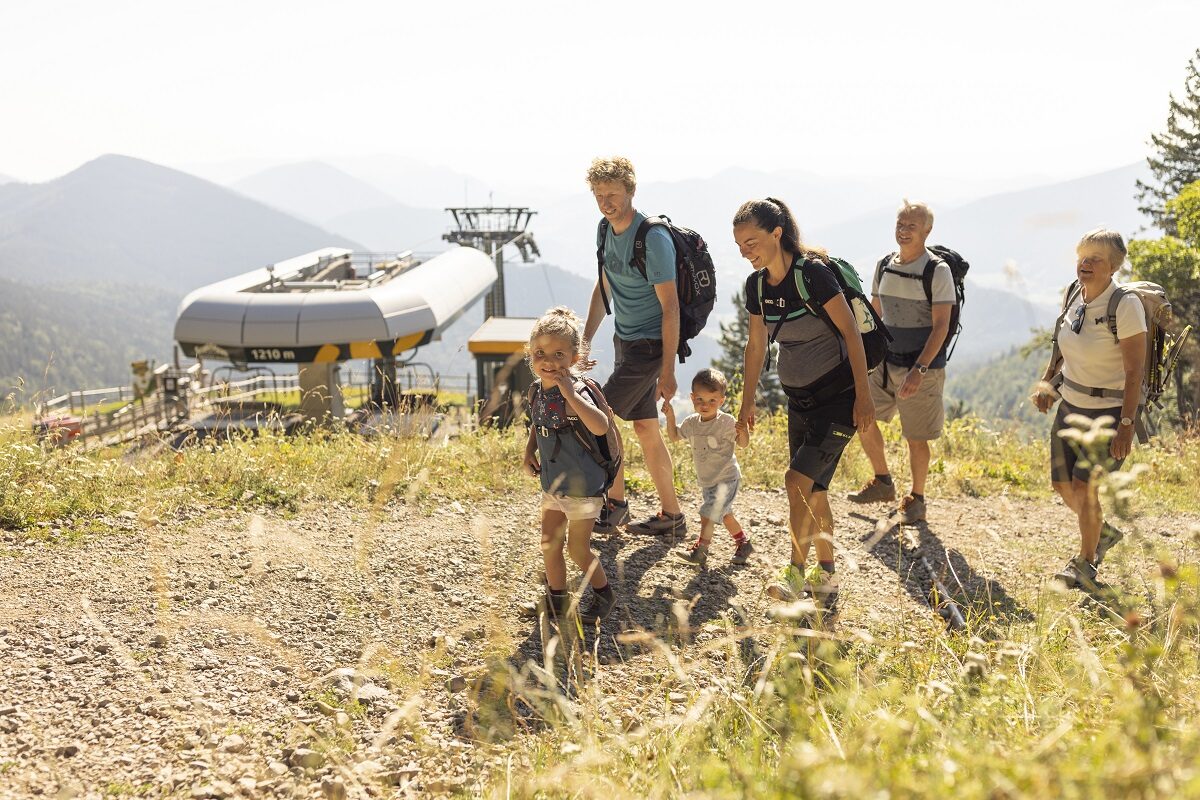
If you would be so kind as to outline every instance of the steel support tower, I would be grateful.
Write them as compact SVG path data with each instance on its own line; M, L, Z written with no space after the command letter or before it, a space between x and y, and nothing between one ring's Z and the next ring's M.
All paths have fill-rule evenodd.
M443 235L443 239L465 246L473 247L492 256L496 264L497 280L485 298L484 319L506 316L503 248L508 245L516 246L524 262L529 263L540 254L532 234L526 229L535 212L523 207L489 207L458 207L445 209L454 217L455 229Z

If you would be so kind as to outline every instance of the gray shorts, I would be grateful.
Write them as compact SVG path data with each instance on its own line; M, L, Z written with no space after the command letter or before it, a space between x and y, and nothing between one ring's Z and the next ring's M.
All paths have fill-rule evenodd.
M740 481L736 479L706 487L701 487L702 503L699 514L702 518L716 522L720 522L728 514L732 512L732 505L739 489Z
M616 416L627 421L650 419L658 420L658 379L662 369L662 341L655 339L642 339L626 341L614 336L615 361L613 371L603 388L605 398Z
M903 437L910 440L927 441L939 438L942 434L944 423L944 395L945 369L928 369L915 395L902 401L896 396L910 368L884 363L870 373L869 382L877 420L887 422L899 412Z

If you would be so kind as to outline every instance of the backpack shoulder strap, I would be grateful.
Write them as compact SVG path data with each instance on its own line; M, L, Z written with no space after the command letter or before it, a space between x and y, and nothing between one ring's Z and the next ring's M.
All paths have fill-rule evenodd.
M1081 288L1078 280L1074 280L1066 289L1063 298L1061 311L1054 325L1052 336L1053 347L1057 350L1059 333L1069 308L1074 299L1077 295Z
M646 268L646 239L651 229L658 226L667 227L669 234L670 221L668 217L661 216L648 216L641 223L636 231L630 265L639 271L643 278L648 280Z
M584 388L597 407L607 415L611 417L611 409L607 402L603 392L596 381L591 378L584 376L579 376L578 380L583 383Z
M932 307L933 287L934 274L939 264L944 264L949 269L949 264L943 259L935 254L930 253L930 257L925 266L921 278L924 292L929 303Z
M895 253L889 253L879 260L876 266L874 285L878 286L882 279L885 269Z
M609 224L607 218L601 218L598 224L597 233L597 252L598 274L598 284L605 310L606 315L612 313L610 302L604 287L605 253L607 236L609 229Z
M811 292L808 285L809 277L804 267L811 262L805 258L798 266L794 266L793 270L796 274L797 287L800 293L801 300L808 311L824 321L836 337L842 338L840 332L830 318L824 307L817 303L813 302ZM825 265L833 271L835 279L844 293L845 287L840 275L838 266L835 262Z
M1129 288L1121 285L1116 285L1107 305L1107 321L1109 329L1115 341L1119 344L1119 340L1117 326L1117 310L1122 299L1132 291Z

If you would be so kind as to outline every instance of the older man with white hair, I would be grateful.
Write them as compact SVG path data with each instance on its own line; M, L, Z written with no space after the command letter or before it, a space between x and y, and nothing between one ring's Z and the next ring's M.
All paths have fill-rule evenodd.
M957 298L951 266L925 247L933 226L933 213L924 203L904 201L897 214L894 238L900 250L884 258L878 265L872 287L872 303L893 336L885 361L871 373L871 388L878 421L888 421L898 412L910 456L913 489L900 501L899 514L901 524L911 524L926 519L925 483L931 458L930 441L941 436L944 423L944 370L951 313ZM886 459L885 444L877 422L860 434L862 445L873 466L874 476L859 492L848 495L848 499L861 503L895 501L896 492ZM927 280L932 287L928 297L925 290Z

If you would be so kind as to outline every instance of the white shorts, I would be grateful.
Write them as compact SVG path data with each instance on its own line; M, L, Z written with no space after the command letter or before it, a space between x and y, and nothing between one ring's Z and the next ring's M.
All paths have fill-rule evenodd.
M562 512L569 521L590 519L594 520L598 517L604 502L604 497L569 497L543 493L542 500L542 509Z

